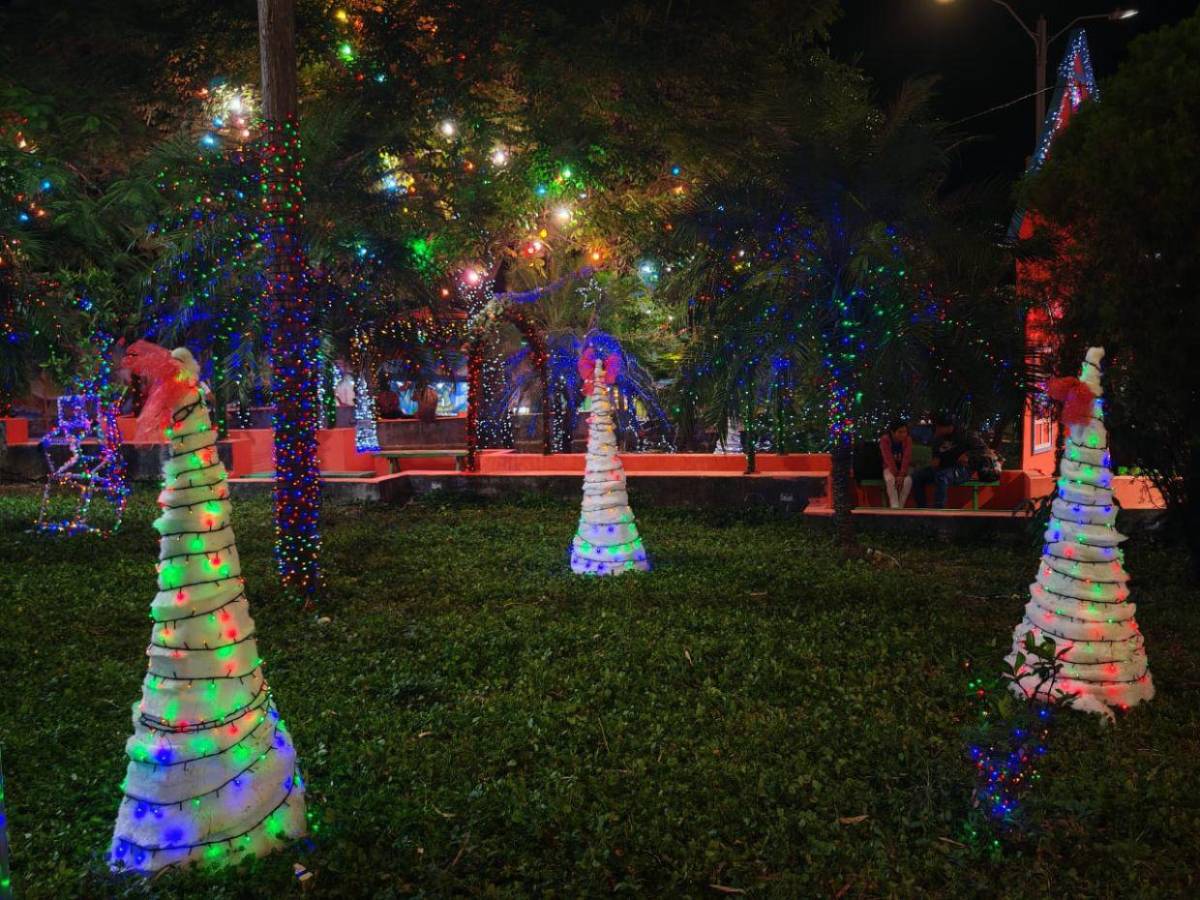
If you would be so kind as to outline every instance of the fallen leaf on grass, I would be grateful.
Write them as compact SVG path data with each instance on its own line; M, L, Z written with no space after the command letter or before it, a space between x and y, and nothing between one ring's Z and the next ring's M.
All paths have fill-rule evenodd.
M738 895L745 894L746 890L727 886L715 884L710 884L709 887L717 892L725 894L733 894Z
M945 837L939 837L938 840L956 847L965 848L966 845L952 839Z
M684 655L689 665L690 666L694 667L693 660L689 650L686 648L684 648Z
M843 825L857 825L869 819L867 814L849 817L838 817L837 823Z

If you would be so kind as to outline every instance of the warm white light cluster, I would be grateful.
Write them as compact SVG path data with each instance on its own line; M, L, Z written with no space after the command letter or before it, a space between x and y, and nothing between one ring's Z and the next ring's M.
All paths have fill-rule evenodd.
M1016 628L1010 663L1023 651L1026 634L1032 633L1038 641L1052 637L1059 652L1065 651L1061 676L1054 687L1075 696L1073 708L1110 715L1112 708L1128 708L1155 695L1134 603L1128 602L1129 587L1119 544L1127 539L1114 528L1118 508L1113 499L1111 462L1107 433L1104 423L1100 363L1104 354L1103 348L1089 348L1080 379L1095 394L1090 421L1070 427L1063 453L1043 554L1022 623ZM1026 674L1013 689L1031 693L1038 689L1038 680L1025 666Z

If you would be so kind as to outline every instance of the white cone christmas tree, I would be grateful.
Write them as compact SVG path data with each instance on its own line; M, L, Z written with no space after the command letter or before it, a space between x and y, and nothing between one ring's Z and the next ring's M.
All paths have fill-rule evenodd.
M146 873L203 860L215 864L238 862L246 855L263 855L305 832L304 789L291 739L275 708L258 653L233 531L226 471L217 456L216 435L200 391L196 363L187 350L167 351L140 341L131 347L125 364L151 381L151 392L139 424L169 437L170 447L155 527L161 535L157 593L151 607L152 631L141 701L133 706L134 733L125 746L129 762L109 857L112 867Z
M355 399L355 439L356 451L360 453L375 452L380 451L377 429L377 418L375 402L366 378L360 375L355 381L354 395Z
M624 469L618 455L609 384L615 377L618 362L615 356L609 356L607 362L597 359L594 364L582 507L578 528L572 543L571 568L576 574L599 575L615 575L632 570L649 571L650 565L629 504ZM605 378L606 363L609 377Z
M1120 544L1126 538L1114 528L1117 512L1112 490L1112 475L1107 432L1104 423L1100 364L1104 354L1103 348L1089 348L1080 379L1055 379L1050 394L1064 401L1063 422L1069 426L1041 562L1024 618L1015 631L1010 665L1023 650L1027 633L1039 641L1052 637L1064 664L1055 688L1074 696L1073 708L1108 715L1154 697L1154 688L1133 603L1128 602L1129 590ZM1014 690L1029 694L1039 689L1038 678L1026 667Z

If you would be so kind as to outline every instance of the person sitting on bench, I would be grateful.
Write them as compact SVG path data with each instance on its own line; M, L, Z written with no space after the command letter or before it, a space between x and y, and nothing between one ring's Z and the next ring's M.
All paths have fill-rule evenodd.
M912 440L909 434L907 422L893 421L880 439L879 445L883 468L882 475L890 507L894 509L904 508L913 483L913 477L909 474L912 454Z
M934 507L945 508L949 487L965 483L970 480L973 472L987 456L987 447L979 435L960 426L947 416L941 415L935 420L932 444L933 453L930 466L917 470L913 477L913 492L917 507L927 507L927 488L931 483L934 487Z

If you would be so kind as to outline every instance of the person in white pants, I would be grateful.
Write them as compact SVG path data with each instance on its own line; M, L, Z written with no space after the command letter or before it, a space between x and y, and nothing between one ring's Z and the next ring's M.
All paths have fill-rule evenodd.
M882 458L884 480L890 507L895 509L904 508L912 487L913 481L910 471L912 443L907 424L901 420L890 424L888 430L880 439L880 450Z

